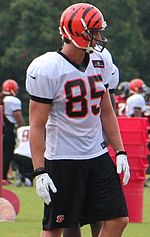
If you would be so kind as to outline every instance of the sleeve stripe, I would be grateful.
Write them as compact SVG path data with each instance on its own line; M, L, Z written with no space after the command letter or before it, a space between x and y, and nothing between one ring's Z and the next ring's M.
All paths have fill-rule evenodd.
M17 109L13 110L13 112L17 112L22 110L20 109Z
M108 83L104 85L106 89L108 88L109 84Z
M117 91L114 89L109 89L109 93L112 94L110 93L115 93Z
M31 95L30 94L30 99L34 101L47 104L51 104L53 100L54 99L49 99L38 97Z

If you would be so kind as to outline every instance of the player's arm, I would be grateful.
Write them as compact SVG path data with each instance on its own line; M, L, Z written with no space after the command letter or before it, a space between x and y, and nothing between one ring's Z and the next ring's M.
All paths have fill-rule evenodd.
M45 126L47 122L50 108L50 104L48 104L37 102L33 100L30 100L29 110L30 130L30 142L32 158L34 169L34 170L33 174L36 180L36 191L38 195L47 205L51 202L51 198L49 190L50 188L54 193L58 191L57 190L52 180L47 172L46 173L44 161L45 140Z
M30 142L32 158L34 169L44 167L44 159L45 141L45 126L47 121L50 108L50 104L47 104L38 102L31 100L30 99L29 112L30 130Z
M114 110L116 113L116 107L115 94L114 92L109 91L111 102Z
M116 152L120 150L124 150L124 149L120 133L120 131L117 120L116 116L111 103L110 98L108 90L107 92L105 92L102 99L101 108L101 117L103 129L105 135L109 141L110 143L113 147L115 151Z
M52 71L52 67L49 66L50 64L47 65L47 56L46 59L44 54L42 61L40 57L34 60L30 65L27 70L26 88L31 98L29 108L30 133L30 142L31 152L34 169L33 175L35 178L36 187L36 191L39 197L48 205L51 201L50 190L55 193L57 190L45 167L44 157L45 145L45 126L47 122L50 109L50 105L54 97L56 89L56 81L54 78Z
M123 184L125 185L128 183L130 176L129 166L126 152L124 151L124 147L122 141L120 131L115 113L112 106L109 95L109 94L108 90L106 93L104 93L101 106L102 111L101 114L102 124L104 133L109 141L113 148L116 153L116 158L117 172L119 175L122 171L124 173L123 180Z
M19 127L24 126L24 118L23 120L22 112L19 110L16 111L15 112L14 110L13 115L17 123L18 128Z

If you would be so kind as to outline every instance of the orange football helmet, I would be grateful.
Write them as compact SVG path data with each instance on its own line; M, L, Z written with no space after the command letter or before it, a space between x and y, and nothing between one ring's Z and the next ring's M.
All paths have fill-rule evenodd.
M5 94L10 94L14 96L15 96L19 88L19 87L16 81L12 80L13 79L9 79L5 81L4 82L2 85L2 92Z
M62 14L60 21L60 25L59 29L61 34L63 38L65 38L70 41L77 47L82 49L86 49L89 53L96 45L100 46L100 52L104 48L107 42L107 39L103 36L101 35L101 31L105 30L107 26L106 21L104 21L104 18L102 14L99 9L98 9L94 6L90 4L84 3L78 3L73 5L72 5L65 10Z
M143 91L145 84L143 80L141 79L137 79L139 78L135 79L134 79L130 81L130 90L131 90L136 93L140 92L144 92Z

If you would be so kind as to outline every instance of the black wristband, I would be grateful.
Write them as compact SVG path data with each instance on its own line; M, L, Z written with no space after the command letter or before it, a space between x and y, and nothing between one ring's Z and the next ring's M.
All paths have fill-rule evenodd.
M39 175L45 173L47 173L44 167L42 167L35 169L33 172L33 176L34 178Z
M117 157L119 155L123 155L121 154L126 155L128 154L124 151L118 151L115 156Z

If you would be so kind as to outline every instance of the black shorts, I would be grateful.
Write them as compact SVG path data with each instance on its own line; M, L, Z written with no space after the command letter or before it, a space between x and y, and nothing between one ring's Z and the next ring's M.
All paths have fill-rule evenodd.
M126 203L123 192L121 187L119 175L116 172L116 168L108 153L96 158L87 160L55 160L51 161L45 160L46 166L47 171L54 182L57 188L57 193L53 194L50 190L52 201L49 205L44 204L43 230L49 230L55 228L64 228L69 227L76 226L80 223L82 225L96 222L102 220L109 220L120 217L128 216L127 208Z

